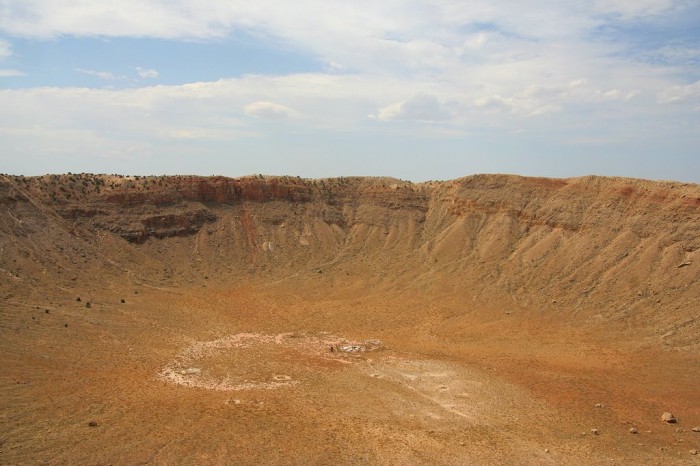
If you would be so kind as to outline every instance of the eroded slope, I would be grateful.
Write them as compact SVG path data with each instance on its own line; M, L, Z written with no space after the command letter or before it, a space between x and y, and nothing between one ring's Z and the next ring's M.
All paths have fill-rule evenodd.
M480 175L447 182L414 184L391 179L346 179L153 177L141 178L98 175L56 175L37 178L0 177L1 358L3 362L0 460L9 463L312 463L362 463L523 464L642 463L692 463L699 436L689 429L700 423L698 354L700 187L680 183L600 178L557 180ZM658 417L666 409L680 417L677 426L660 425ZM377 340L377 352L336 351Z

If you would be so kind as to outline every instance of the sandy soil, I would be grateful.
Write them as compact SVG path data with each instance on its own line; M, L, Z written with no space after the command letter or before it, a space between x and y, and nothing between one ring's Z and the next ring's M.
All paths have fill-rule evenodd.
M122 305L116 298L96 300L89 316L75 302L59 301L5 305L3 315L15 324L4 331L2 388L3 396L1 453L4 464L133 463L200 463L217 464L266 463L489 464L698 464L691 450L699 448L700 434L690 431L700 420L696 389L699 376L697 355L640 348L556 329L524 329L508 315L513 324L500 323L498 334L479 324L460 338L443 338L434 326L395 326L388 317L405 307L377 298L350 307L345 303L285 299L247 287L239 290L142 289ZM345 318L369 307L387 310L378 320L354 324ZM671 426L658 421L662 412L670 410L680 421ZM375 342L369 351L339 351L370 340Z
M700 186L668 182L592 178L552 180L487 175L420 185L386 179L300 180L292 177L223 179L67 175L32 179L0 177L0 464L700 464L700 431L700 331ZM659 420L666 410L677 416L674 425Z

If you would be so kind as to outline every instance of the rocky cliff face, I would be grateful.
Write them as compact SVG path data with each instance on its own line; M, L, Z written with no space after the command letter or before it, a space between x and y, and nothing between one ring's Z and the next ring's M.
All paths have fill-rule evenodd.
M409 209L427 210L427 196L424 189L415 187L409 183L389 179L366 180L360 179L306 180L290 177L250 177L235 179L220 177L121 177L83 174L30 178L15 178L16 186L23 194L36 199L70 222L95 231L110 231L131 242L142 243L149 238L162 238L193 235L218 218L214 211L230 209L247 204L283 203L293 209L312 203L327 206L327 221L345 225L348 221L340 213L345 207L356 208L361 205L370 205L394 210Z
M284 282L301 289L311 279L335 291L351 285L358 292L375 289L449 293L471 299L474 294L517 308L551 309L615 319L644 319L656 322L667 331L683 333L685 339L700 328L700 256L700 189L697 185L597 177L558 180L482 174L452 181L415 184L387 178L349 178L310 180L288 177L128 177L101 175L54 175L34 178L2 177L0 184L2 268L19 277L23 271L12 262L24 254L42 267L43 274L77 265L71 251L79 251L90 260L133 271L132 258L138 258L139 273L148 275L152 268L168 270L169 278L191 281L213 276L220 281L256 278Z

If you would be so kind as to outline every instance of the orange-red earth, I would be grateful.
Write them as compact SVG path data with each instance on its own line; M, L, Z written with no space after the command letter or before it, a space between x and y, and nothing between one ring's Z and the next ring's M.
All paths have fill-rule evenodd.
M387 178L302 179L290 177L140 177L72 174L37 177L0 176L0 464L420 464L699 464L700 384L700 186L692 184L598 177L548 179L485 175L418 184ZM675 414L675 425L660 421L665 411Z

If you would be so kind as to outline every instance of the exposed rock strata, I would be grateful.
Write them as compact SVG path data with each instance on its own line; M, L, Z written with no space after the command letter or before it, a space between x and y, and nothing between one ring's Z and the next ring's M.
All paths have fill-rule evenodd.
M192 280L211 275L223 280L262 278L301 283L313 274L337 290L343 288L346 275L364 289L409 289L493 298L516 308L564 310L589 319L639 320L653 327L664 344L691 344L700 332L697 305L700 293L700 186L689 184L600 177L565 179L526 178L502 175L477 175L450 181L415 184L388 178L348 178L309 180L292 177L127 177L103 175L52 175L38 178L0 176L0 242L6 247L0 267L22 278L22 267L8 262L14 259L50 274L75 269L77 250L80 258L148 276L150 269L167 270L168 277Z

